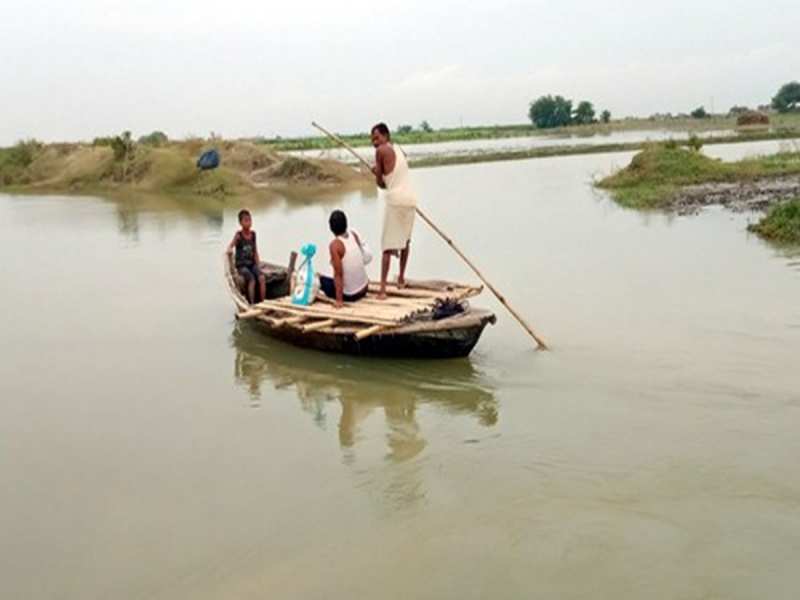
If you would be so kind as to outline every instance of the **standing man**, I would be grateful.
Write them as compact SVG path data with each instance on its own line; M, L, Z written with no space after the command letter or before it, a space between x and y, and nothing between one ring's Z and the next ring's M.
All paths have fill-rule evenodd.
M403 152L396 152L391 142L390 131L385 123L377 123L371 130L371 142L376 149L374 173L378 187L384 190L385 204L382 239L382 257L379 299L386 299L386 286L392 255L399 255L400 269L397 282L399 287L405 287L405 273L410 251L410 243L414 222L417 203L417 197L410 183L409 168Z

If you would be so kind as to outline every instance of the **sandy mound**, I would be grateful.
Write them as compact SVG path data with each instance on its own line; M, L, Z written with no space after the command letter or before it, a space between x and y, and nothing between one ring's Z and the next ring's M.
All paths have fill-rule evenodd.
M57 191L93 191L131 189L155 193L187 193L195 195L223 196L242 193L269 186L289 186L310 187L323 185L331 187L365 183L367 179L354 169L338 161L310 159L281 155L260 145L244 141L235 141L191 139L179 142L169 142L157 147L145 144L133 144L127 154L116 154L110 145L70 144L43 145L31 142L26 145L0 151L0 186L32 187ZM198 171L196 162L201 153L214 148L221 154L221 166L211 171Z
M222 157L222 164L226 167L239 172L250 173L272 166L281 161L281 157L275 153L261 146L248 142L224 142L218 145L218 149Z
M765 125L769 125L770 120L768 115L758 111L747 111L737 117L737 126Z
M251 173L251 179L255 185L262 187L274 185L341 185L362 183L366 181L365 177L358 171L349 166L337 161L316 159L308 159L291 156L286 156L272 166Z

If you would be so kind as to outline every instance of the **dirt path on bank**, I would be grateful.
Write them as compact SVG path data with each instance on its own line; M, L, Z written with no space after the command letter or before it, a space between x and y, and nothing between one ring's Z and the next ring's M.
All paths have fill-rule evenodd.
M670 208L682 215L698 213L705 206L720 205L737 212L754 211L763 211L775 204L800 197L800 175L775 178L768 178L745 182L725 183L710 183L686 186L677 191L670 202Z

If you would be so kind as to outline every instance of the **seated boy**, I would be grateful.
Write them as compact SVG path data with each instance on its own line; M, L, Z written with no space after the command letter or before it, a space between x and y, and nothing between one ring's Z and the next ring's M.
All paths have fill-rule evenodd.
M227 250L229 255L235 251L235 267L238 274L245 281L248 299L251 304L255 304L257 300L255 293L256 281L259 285L260 299L264 299L266 295L266 280L259 267L260 261L256 239L256 232L252 230L252 216L248 210L244 209L238 213L238 220L242 229L236 233Z
M366 296L369 282L365 266L371 257L365 251L365 247L356 232L348 229L347 219L345 214L340 210L336 210L330 215L329 222L330 230L335 236L329 245L330 259L333 270L333 277L320 276L320 289L329 297L336 300L336 308L341 308L344 302L354 302Z

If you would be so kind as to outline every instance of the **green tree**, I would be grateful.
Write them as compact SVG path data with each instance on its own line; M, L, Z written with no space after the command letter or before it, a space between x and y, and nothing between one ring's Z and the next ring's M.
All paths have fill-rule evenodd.
M544 129L569 125L572 121L572 101L566 99L561 96L554 96L548 95L541 97L530 104L529 111L529 117L531 121L536 127Z
M595 110L593 104L588 101L581 101L575 110L573 116L573 122L579 125L587 125L595 122Z
M419 128L420 130L427 133L433 132L433 128L432 127L427 120L424 120L420 123Z
M397 131L398 134L408 134L412 132L413 132L413 126L406 124L398 126Z
M610 111L608 110L603 110L600 118L602 122L606 124L610 123L611 119L612 116Z
M734 117L744 114L751 111L747 106L734 105L729 111L729 116Z
M800 108L800 82L795 81L782 85L777 95L772 100L772 107L781 113L791 112Z
M697 119L704 119L710 116L702 105L691 112L691 117Z
M149 134L142 136L138 139L138 143L146 145L155 146L160 146L168 142L168 136L164 133L160 131L154 131Z

